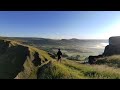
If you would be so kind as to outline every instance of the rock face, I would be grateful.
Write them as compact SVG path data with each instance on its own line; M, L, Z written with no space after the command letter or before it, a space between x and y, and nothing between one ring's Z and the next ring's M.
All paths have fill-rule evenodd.
M110 37L109 40L109 45L113 45L116 46L120 45L120 36L115 36L117 37Z
M116 55L120 54L120 36L115 36L117 37L110 37L109 40L109 45L106 46L104 51L102 55L94 56L89 56L88 59L89 64L94 64L97 60L99 58L106 56Z
M109 45L106 46L104 51L103 55L108 56L118 54L120 54L120 36L115 36L117 37L110 37L109 40Z

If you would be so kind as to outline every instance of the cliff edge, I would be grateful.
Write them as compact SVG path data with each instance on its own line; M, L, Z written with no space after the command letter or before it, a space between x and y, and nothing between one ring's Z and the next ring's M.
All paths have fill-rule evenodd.
M109 40L109 45L106 46L104 51L103 55L107 56L120 54L120 36L113 36L115 37L110 37Z

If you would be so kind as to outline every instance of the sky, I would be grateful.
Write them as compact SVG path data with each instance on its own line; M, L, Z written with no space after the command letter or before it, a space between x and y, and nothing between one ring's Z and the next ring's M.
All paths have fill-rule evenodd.
M0 11L0 36L17 37L40 37L44 38L61 39L69 39L73 38L82 39L107 39L112 36L120 36L120 11Z

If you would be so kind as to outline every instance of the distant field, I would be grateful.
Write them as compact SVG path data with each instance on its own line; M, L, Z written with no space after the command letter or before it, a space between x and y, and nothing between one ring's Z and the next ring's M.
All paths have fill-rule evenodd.
M9 37L9 39L16 40L21 42L25 44L31 45L38 48L42 49L48 52L55 53L57 53L58 48L61 48L62 52L68 55L68 56L72 56L79 55L82 57L88 57L90 55L95 55L102 54L106 45L107 45L108 41L109 40L100 40L96 39L92 40L91 39L89 40L85 39L87 40L82 39L84 40L80 39L67 39L55 40L51 39L39 38L26 38L22 37L24 38L14 37Z
M39 48L42 48L44 50L53 51L51 52L57 53L58 48L60 48L62 52L68 55L69 56L79 55L83 57L88 57L90 55L95 55L102 54L104 51L104 49L107 44L107 40L101 40L98 42L97 40L96 42L91 40L87 42L72 43L74 44L68 44L66 41L66 45L64 41L64 44L60 45L61 44L55 45L50 45L49 43L47 44L42 45L40 44L33 44ZM104 44L105 45L102 44L103 42Z

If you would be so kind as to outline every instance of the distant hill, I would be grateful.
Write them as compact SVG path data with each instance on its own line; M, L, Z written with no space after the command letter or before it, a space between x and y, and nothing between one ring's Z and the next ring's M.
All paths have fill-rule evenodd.
M60 48L61 48L62 51L66 53L70 56L74 55L78 55L78 54L84 57L84 56L87 57L89 55L95 55L103 53L104 47L106 47L102 44L104 43L108 43L108 40L104 39L78 39L74 38L70 39L54 39L44 38L28 37L2 37L0 38L6 39L13 40L21 43L27 45L33 46L46 51L48 52L49 51L53 53L56 53L57 49Z
M101 42L102 41L103 42L107 42L107 40L105 39L78 39L74 38L70 39L55 39L41 38L27 37L29 38L25 37L0 37L0 38L14 40L20 40L26 43L32 43L42 45L74 45L78 44L83 45L90 45L96 43L94 44Z
M56 60L52 59L48 53L40 49L36 48L32 46L21 44L19 41L15 40L11 40L8 38L5 39L1 38L0 41L0 79L119 79L120 77L120 69L116 69L108 66L107 67L102 65L96 65L92 66L85 64L81 64L78 62L66 59L64 59L63 58L62 63L58 63Z

